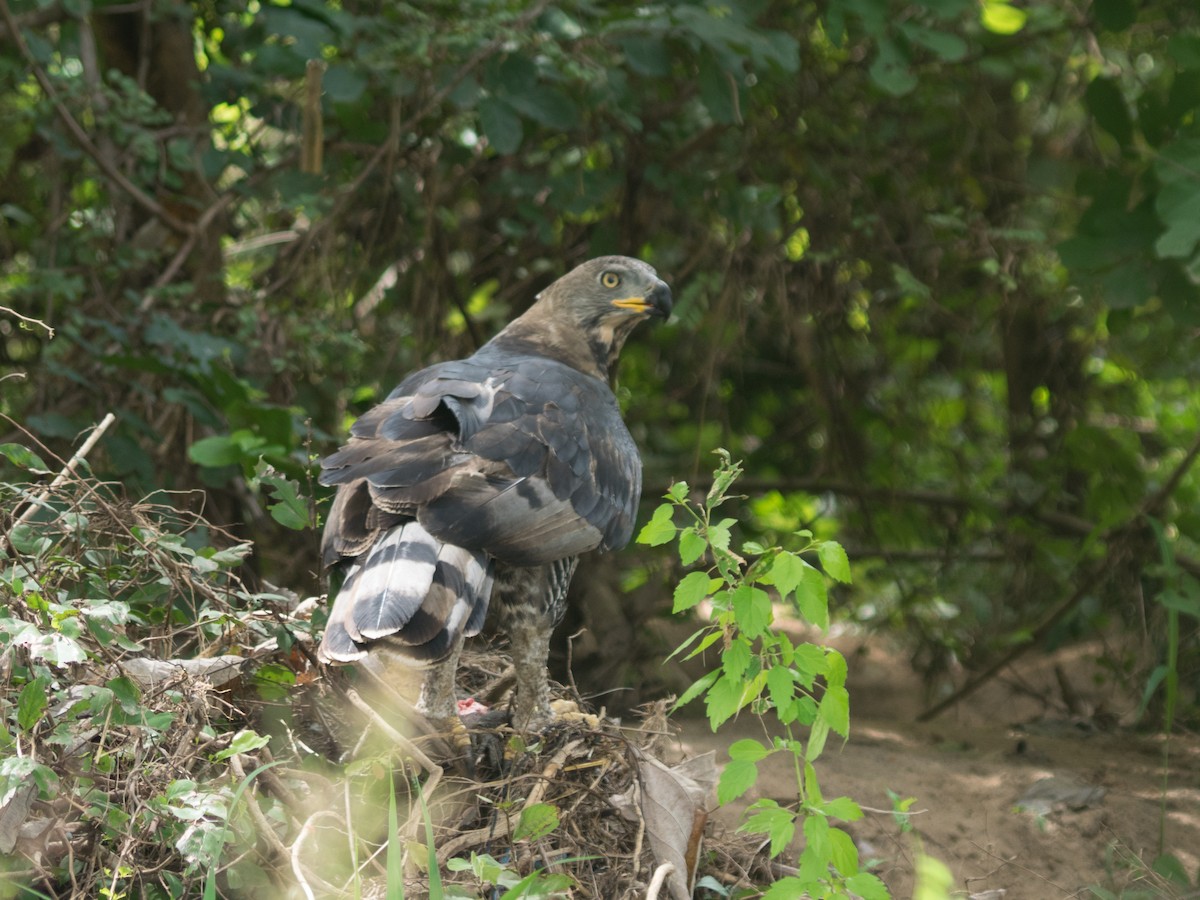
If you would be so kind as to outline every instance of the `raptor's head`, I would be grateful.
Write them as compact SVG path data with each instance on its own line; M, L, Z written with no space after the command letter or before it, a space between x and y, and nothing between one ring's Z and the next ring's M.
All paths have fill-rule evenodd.
M523 318L539 329L548 342L562 346L576 342L571 338L582 338L593 365L605 375L611 375L624 342L635 326L647 318L668 318L672 307L671 290L651 266L639 260L621 256L605 256L585 262L550 285L538 295L537 302ZM584 369L584 359L575 362Z

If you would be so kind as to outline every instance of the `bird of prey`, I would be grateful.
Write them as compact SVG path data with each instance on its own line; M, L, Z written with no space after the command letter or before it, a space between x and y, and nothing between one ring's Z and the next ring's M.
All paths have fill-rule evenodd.
M509 635L515 675L512 724L521 729L540 728L552 720L546 668L550 634L564 614L567 591L579 554L595 549L617 550L630 539L641 486L641 459L610 387L620 350L636 324L648 318L669 316L672 293L648 263L611 255L586 262L541 291L534 304L467 359L439 363L410 375L381 403L356 420L348 443L322 462L321 483L338 487L322 538L323 565L344 570L318 655L325 662L350 663L381 647L411 664L427 666L419 707L434 720L458 722L454 678L463 639L480 632L490 603L498 626Z

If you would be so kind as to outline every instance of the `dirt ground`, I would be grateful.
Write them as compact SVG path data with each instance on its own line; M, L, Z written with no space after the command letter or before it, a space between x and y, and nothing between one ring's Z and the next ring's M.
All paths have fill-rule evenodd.
M1126 897L1183 896L1147 868L1163 847L1182 862L1195 884L1200 866L1200 738L1187 736L1172 738L1168 766L1164 768L1164 740L1121 727L1134 703L1116 696L1096 680L1095 649L1077 649L1048 658L1028 656L968 700L931 722L918 724L915 719L925 706L923 685L903 657L872 639L829 640L846 654L850 665L851 740L839 748L833 737L816 768L826 798L845 794L873 811L849 827L864 860L870 860L897 898L912 897L914 857L918 848L944 862L953 873L957 895L989 900L1045 900L1049 898L1107 896L1090 888ZM728 760L721 750L738 737L762 737L762 726L749 716L715 737L704 719L683 719L680 752L689 755L716 749L720 763ZM737 809L717 810L718 823L735 828L739 809L761 796L785 802L794 795L794 774L779 754L763 763L759 782ZM911 834L902 834L892 815L888 789L902 797L914 797ZM1039 788L1062 788L1037 812L1021 811L1019 802L1036 782L1054 777ZM1063 677L1077 694L1075 717L1052 699L1063 696Z

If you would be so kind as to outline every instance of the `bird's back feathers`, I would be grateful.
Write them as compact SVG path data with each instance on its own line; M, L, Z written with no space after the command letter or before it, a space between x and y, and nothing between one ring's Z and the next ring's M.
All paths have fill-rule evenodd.
M620 327L595 325L557 298L554 285L539 304L468 359L437 364L408 376L387 399L356 421L347 444L322 462L321 483L339 487L323 533L324 565L345 564L347 576L336 598L320 653L329 660L348 661L362 656L368 643L381 640L401 648L408 658L435 661L446 655L459 635L475 633L483 624L496 564L521 567L546 566L596 548L617 549L630 540L641 484L641 461L595 353L597 334L610 342L605 358L613 358L628 329L623 320L636 317L597 301L591 305L623 319Z

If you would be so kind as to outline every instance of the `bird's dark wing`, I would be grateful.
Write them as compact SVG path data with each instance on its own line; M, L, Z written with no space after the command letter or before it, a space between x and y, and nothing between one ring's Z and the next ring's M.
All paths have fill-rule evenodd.
M641 461L607 384L554 360L535 356L515 357L485 350L468 360L440 364L409 377L389 398L355 423L350 443L323 462L322 483L342 486L325 529L325 563L361 555L383 532L413 517L439 541L487 554L515 566L541 565L596 548L615 549L629 542L641 483Z

